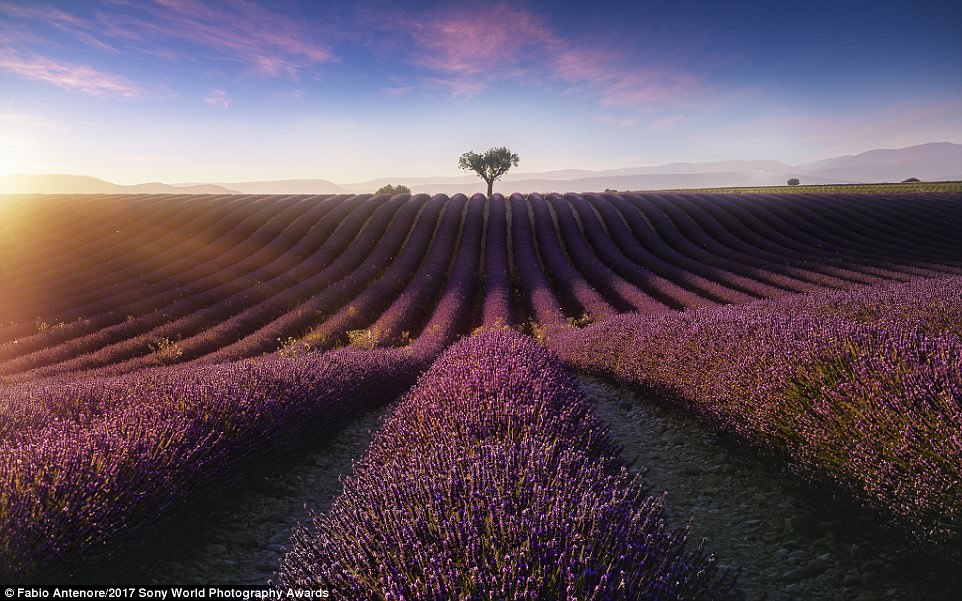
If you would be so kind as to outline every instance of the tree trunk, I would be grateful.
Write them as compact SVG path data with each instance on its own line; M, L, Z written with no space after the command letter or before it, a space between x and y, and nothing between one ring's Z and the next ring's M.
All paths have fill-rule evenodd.
M492 195L493 189L493 184L494 180L492 179L490 180L486 180L488 185L487 190L487 196L489 199Z

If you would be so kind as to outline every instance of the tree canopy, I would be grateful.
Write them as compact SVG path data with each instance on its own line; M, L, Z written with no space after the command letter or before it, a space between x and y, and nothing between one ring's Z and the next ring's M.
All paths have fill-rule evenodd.
M384 186L383 186L376 191L375 194L410 194L411 190L407 186L401 185L393 186L389 184Z
M493 183L504 174L513 166L517 166L519 162L519 156L505 147L498 148L490 148L483 154L479 154L473 151L463 153L459 159L459 168L476 172L488 185L487 194L490 198L493 190Z

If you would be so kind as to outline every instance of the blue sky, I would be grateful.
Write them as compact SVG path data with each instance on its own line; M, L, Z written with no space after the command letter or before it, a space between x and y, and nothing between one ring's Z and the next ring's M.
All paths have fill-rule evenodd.
M27 2L0 0L0 175L16 172L88 174L120 183L220 181L317 177L343 183L393 176L458 175L457 158L463 151L506 145L521 156L520 172L572 168L603 169L682 161L773 159L796 163L866 150L938 141L962 142L962 2L941 2L571 2L223 2L188 0Z

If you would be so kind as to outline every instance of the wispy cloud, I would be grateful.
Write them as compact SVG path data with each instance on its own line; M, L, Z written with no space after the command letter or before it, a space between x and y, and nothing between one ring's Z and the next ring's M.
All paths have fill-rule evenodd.
M49 45L59 45L55 34L50 34L50 28L66 34L93 48L112 54L131 52L184 60L196 58L198 48L207 49L203 60L220 60L241 65L245 73L261 76L297 79L307 71L321 64L336 62L340 59L327 47L317 41L317 32L309 29L304 19L284 14L274 4L237 0L221 4L204 0L153 0L142 2L109 1L96 7L89 16L70 8L65 9L39 4L0 3L0 17L11 38L15 32L21 40L27 38Z
M0 15L4 16L7 20L16 19L24 21L38 21L72 36L87 45L109 53L118 53L117 49L99 37L98 27L96 22L76 16L58 8L36 4L22 4L2 3L0 7Z
M226 91L219 89L214 89L204 98L204 102L210 106L226 109L231 105Z
M165 43L173 41L208 48L222 58L243 64L250 73L269 77L280 76L296 79L306 71L320 64L336 62L340 59L330 49L315 41L301 20L268 9L263 4L240 0L221 7L201 0L156 0L123 13L99 14L101 24L112 36L149 46L159 46L158 50L180 54Z
M699 92L704 85L696 75L677 67L641 61L619 48L559 35L539 14L506 4L478 8L465 6L423 14L392 15L374 25L406 39L403 48L390 47L410 62L429 73L418 80L421 86L445 89L453 96L473 96L498 81L540 82L569 93L582 93L606 109L629 109L634 112L678 102Z
M0 71L6 71L26 79L54 85L66 89L81 92L94 97L103 98L109 97L129 99L139 98L144 95L145 89L126 78L118 75L100 71L90 66L62 61L50 57L36 56L23 57L13 50L0 50Z
M531 47L544 44L557 45L555 38L533 13L505 5L446 11L424 17L406 19L402 25L413 35L413 60L421 66L436 71L463 76L485 76L523 63Z

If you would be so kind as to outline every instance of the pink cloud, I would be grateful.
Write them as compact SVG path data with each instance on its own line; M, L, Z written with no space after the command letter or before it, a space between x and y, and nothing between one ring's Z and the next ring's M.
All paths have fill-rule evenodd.
M301 22L280 13L269 10L261 4L241 0L231 3L228 11L199 0L157 0L150 4L145 4L136 13L100 15L100 20L112 35L144 44L156 44L163 40L175 40L209 48L225 58L245 64L252 73L263 76L297 78L306 70L318 64L336 62L340 59L329 49L314 41Z
M0 70L9 72L30 80L37 81L80 92L96 97L112 97L130 99L141 97L145 91L142 87L121 76L99 71L89 66L59 61L52 58L36 56L25 58L12 51L8 50L0 52Z
M521 63L529 53L532 46L544 44L556 45L554 37L544 24L531 13L503 5L466 12L445 12L429 18L409 20L401 26L407 28L414 37L415 51L413 58L417 64L430 69L458 75L477 75L488 73L494 69L502 70L509 66Z
M641 63L617 49L572 39L554 32L544 19L531 12L504 3L493 7L452 9L435 14L413 16L390 15L388 29L405 33L409 36L406 47L391 49L406 55L410 62L433 73L418 80L422 86L447 90L452 97L477 95L496 81L535 82L547 86L557 85L567 93L583 93L608 109L646 110L651 107L680 102L698 92L702 85L699 79L690 73L654 64Z
M206 98L204 98L204 102L210 106L226 109L231 105L226 91L218 89L212 89Z

